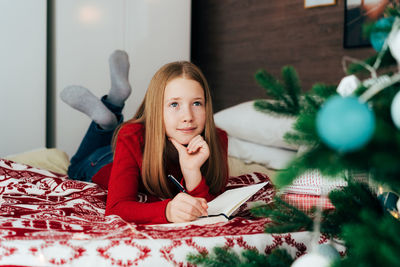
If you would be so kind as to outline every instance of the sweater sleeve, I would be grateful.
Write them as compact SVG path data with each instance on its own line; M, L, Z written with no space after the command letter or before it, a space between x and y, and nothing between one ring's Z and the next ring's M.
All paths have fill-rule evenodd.
M137 201L139 182L141 178L140 167L141 167L142 153L139 136L126 133L126 129L122 128L118 136L115 152L113 165L109 182L106 209L106 215L114 214L129 222L133 222L139 224L164 223L168 223L165 213L166 207L170 199L148 203L142 203Z

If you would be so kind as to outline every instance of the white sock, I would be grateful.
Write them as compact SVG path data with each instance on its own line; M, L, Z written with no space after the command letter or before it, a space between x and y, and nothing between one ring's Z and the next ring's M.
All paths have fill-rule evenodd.
M60 94L61 99L67 104L73 108L79 110L87 115L96 123L102 128L106 130L110 130L117 126L118 122L116 116L94 95L87 89L83 87L79 86L69 86L64 88Z
M116 50L111 55L109 59L109 63L111 80L111 88L108 94L107 99L109 102L117 106L122 107L126 99L130 96L131 92L131 87L129 83L129 69L130 67L128 54L124 51L120 50Z

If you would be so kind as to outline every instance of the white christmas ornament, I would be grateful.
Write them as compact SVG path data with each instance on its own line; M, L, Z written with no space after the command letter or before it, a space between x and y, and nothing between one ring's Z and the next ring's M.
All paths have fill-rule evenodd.
M334 261L340 259L340 255L339 253L332 245L328 244L319 244L315 249L316 253L326 258L331 261Z
M313 266L324 267L328 267L331 265L332 261L331 261L327 258L317 253L310 253L300 257L296 260L295 260L291 266L292 267L309 267Z
M391 105L391 116L394 123L397 128L400 129L400 92L399 90L393 99Z
M398 211L400 212L400 197L396 204L397 210Z
M359 87L361 83L359 79L354 75L351 75L344 77L339 84L337 88L337 93L341 95L342 97L346 97L352 95L355 90Z
M388 38L388 44L390 51L392 55L396 60L399 65L400 63L400 31L395 29L393 29Z

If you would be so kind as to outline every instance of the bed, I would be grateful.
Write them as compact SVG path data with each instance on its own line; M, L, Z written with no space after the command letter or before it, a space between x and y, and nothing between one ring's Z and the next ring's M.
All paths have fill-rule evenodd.
M264 233L265 225L270 222L268 218L254 218L249 215L247 203L240 208L235 218L227 222L202 226L192 225L181 227L170 227L151 225L137 225L127 222L116 216L104 216L106 196L107 192L95 184L71 180L65 174L68 159L63 152L56 149L45 149L0 160L0 265L29 266L157 266L192 266L186 260L188 253L208 253L216 246L230 248L237 252L247 249L254 249L267 254L276 247L286 248L295 258L303 255L310 249L311 235L307 232L286 233L277 235ZM276 192L268 174L274 172L258 164L245 164L239 159L230 157L229 162L235 176L230 177L228 186L232 187L265 181L270 181L267 185L249 200L248 203L256 200L271 201ZM327 243L328 239L321 235L319 243ZM249 168L256 168L262 172L250 172ZM47 169L31 166L48 166ZM338 247L340 252L344 248ZM26 164L29 160L32 165Z

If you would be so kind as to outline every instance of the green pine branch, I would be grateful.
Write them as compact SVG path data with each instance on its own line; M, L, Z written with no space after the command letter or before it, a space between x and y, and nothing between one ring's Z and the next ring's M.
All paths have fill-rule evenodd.
M316 123L316 113L303 113L297 119L293 125L293 129L303 135L307 143L311 143L318 144L319 142L319 138L316 129L315 125Z
M251 210L252 214L259 217L267 217L271 219L272 223L267 224L265 230L268 233L283 233L299 231L304 230L312 230L313 222L311 218L303 212L279 198L278 196L275 196L274 200L271 204L262 206L256 207Z
M334 267L373 266L399 266L400 262L399 258L400 244L400 221L389 214L382 216L376 216L376 214L367 209L363 209L360 213L360 221L357 223L345 224L342 229L342 238L345 240L347 249L347 256L341 261L335 263Z
M266 93L271 95L275 99L284 101L288 105L288 101L284 95L284 89L277 79L270 74L265 71L266 70L260 69L262 70L257 71L255 75L255 78L259 85L260 85L265 89Z
M257 100L255 100L254 104L254 108L257 110L262 112L271 114L276 115L276 114L289 116L293 116L293 111L288 109L286 105L281 103L282 102L272 102L267 100L261 99Z
M215 267L260 267L264 266L277 267L285 267L289 266L293 263L293 259L287 251L283 249L274 249L271 254L267 255L260 253L256 250L245 250L239 255L230 249L227 249L223 247L215 247L210 255L206 253L200 254L190 254L187 256L187 260L192 263L200 266Z
M397 0L397 3L396 0L392 0L391 3L392 1L391 5L387 6L387 7L384 12L385 16L390 17L390 16L397 17L395 16L400 17L400 4Z
M379 217L383 216L383 209L376 195L366 183L354 181L350 177L348 180L348 186L340 190L334 190L329 195L330 202L335 206L335 210L325 213L324 220L321 226L321 231L329 235L342 237L342 229L344 225L351 224L357 224L361 222L360 212L364 209L368 209L373 212L375 217Z
M305 102L304 100L306 106L308 107L306 111L307 112L312 113L316 113L320 107L322 103L321 103L322 101L317 99L314 97L310 95L306 95L304 96Z
M386 266L395 266L398 262L397 254L400 248L400 222L395 220L389 213L385 213L376 196L367 184L360 182L356 182L348 177L348 186L340 190L333 191L328 195L335 209L324 211L321 226L321 232L331 237L337 237L344 241L348 252L346 257L341 261L335 262L335 266L350 266L355 264L365 266L376 266L383 253L383 261ZM294 261L285 249L274 249L270 255L262 254L255 250L244 250L240 255L231 250L224 247L215 247L212 253L189 254L187 258L189 262L202 266L232 266L236 267L251 266L290 266ZM270 233L284 233L305 230L310 232L313 228L313 220L308 215L282 200L281 198L275 197L274 202L268 205L259 206L251 210L255 216L271 218L272 222L266 225L265 232ZM373 265L368 265L367 262L374 263ZM379 247L379 253L375 250Z
M296 70L291 66L287 66L283 67L281 72L284 83L284 88L287 93L288 96L291 100L291 104L294 112L299 113L300 110L299 97L301 93L301 87L299 79Z
M261 266L282 267L284 267L291 266L294 260L285 249L273 249L271 253L267 258L267 260L266 265L258 265Z
M336 92L337 86L335 85L328 85L321 83L317 83L313 85L311 89L311 96L314 96L314 100L318 101L319 105L321 105L326 99L335 94L337 94Z
M210 266L208 267L227 266L237 266L237 263L241 261L240 260L239 256L234 252L230 250L228 250L222 247L214 247L213 250L213 254L210 255L206 253L198 254L200 255L194 254L190 254L187 256L187 260L192 263L197 265Z
M282 77L283 81L281 82L276 79L270 74L263 70L256 71L255 78L259 85L261 85L268 95L272 96L272 98L277 102L270 104L266 104L267 101L260 100L256 102L255 106L257 110L279 114L295 116L299 114L301 105L299 100L301 92L301 88L299 80L297 73L293 67L289 66L282 67Z

